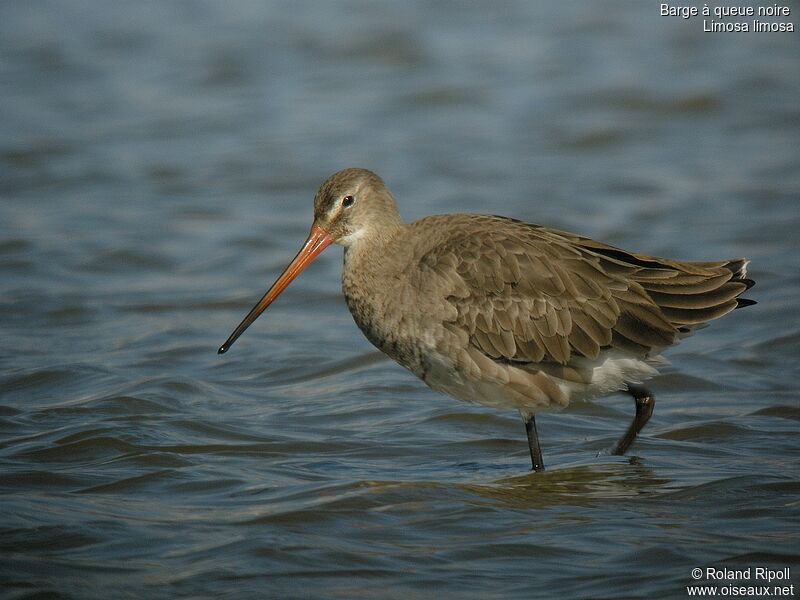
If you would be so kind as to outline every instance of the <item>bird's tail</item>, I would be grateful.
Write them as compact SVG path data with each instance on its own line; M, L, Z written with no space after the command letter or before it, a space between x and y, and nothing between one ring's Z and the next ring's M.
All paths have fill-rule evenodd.
M732 260L717 262L692 262L684 263L672 262L671 266L677 271L674 276L666 279L657 278L650 280L646 277L639 279L639 283L644 287L659 306L667 319L683 333L688 333L708 322L722 316L735 309L755 304L755 300L739 297L756 283L747 276L748 259L738 258Z
M740 282L746 286L743 291L749 289L755 285L755 281L747 277L747 268L750 260L743 258L738 258L726 262L723 266L732 272L731 282ZM737 304L735 308L739 308L756 304L757 302L751 299L743 298L736 296Z

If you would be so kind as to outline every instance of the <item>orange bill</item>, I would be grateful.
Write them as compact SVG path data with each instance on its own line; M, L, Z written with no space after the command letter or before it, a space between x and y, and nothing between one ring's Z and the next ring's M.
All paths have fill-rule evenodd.
M310 233L305 243L296 256L257 304L252 309L232 333L223 345L218 350L219 354L225 353L236 340L281 293L320 253L333 242L329 234L316 225L313 225Z

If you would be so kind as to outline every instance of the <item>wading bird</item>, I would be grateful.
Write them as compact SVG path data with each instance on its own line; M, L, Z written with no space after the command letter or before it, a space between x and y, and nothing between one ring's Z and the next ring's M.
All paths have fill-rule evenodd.
M653 414L654 396L640 383L657 374L660 352L707 322L754 301L738 297L755 283L747 277L745 258L713 262L684 262L636 254L581 236L498 216L456 214L432 216L407 224L400 218L393 196L376 173L354 167L336 173L324 182L314 198L314 218L308 240L287 268L218 350L223 354L284 289L332 242L344 247L342 287L351 315L369 341L432 388L458 399L493 407L519 410L526 429L533 471L544 470L535 420L537 411L567 407L571 399L586 399L622 390L635 400L635 417L612 451L621 456Z

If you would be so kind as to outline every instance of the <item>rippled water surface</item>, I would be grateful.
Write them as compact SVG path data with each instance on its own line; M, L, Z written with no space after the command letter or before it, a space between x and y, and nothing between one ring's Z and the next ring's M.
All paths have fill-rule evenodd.
M657 2L478 3L435 2L36 2L0 5L0 548L0 595L9 598L433 598L684 597L695 566L790 568L795 583L800 569L798 234L800 226L800 75L798 34L703 34L701 21L659 17ZM631 401L621 396L538 417L547 473L532 475L519 416L463 404L437 394L372 349L352 322L339 291L341 250L329 249L223 357L215 350L298 248L309 228L313 193L329 172L355 165L373 168L387 180L407 220L438 212L492 212L572 230L638 251L687 259L750 257L756 305L726 317L669 352L672 366L651 383L658 399L654 418L625 458L605 454L631 418Z

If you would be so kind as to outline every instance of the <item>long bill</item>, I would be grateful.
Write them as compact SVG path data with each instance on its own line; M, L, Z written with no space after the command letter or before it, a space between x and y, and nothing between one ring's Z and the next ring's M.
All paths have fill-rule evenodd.
M333 242L329 234L317 225L313 225L310 233L302 248L276 281L236 328L225 342L218 350L219 354L225 353L237 339L281 293L317 256Z

